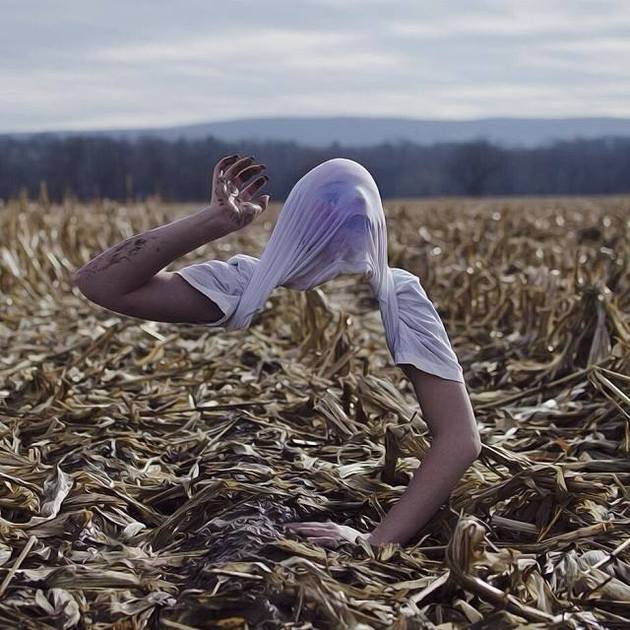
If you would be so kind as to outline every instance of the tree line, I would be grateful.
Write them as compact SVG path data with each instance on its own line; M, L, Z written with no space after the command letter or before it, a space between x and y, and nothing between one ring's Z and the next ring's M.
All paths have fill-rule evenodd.
M630 193L630 138L615 138L563 141L536 148L504 148L483 140L461 143L442 143L425 146L403 141L358 148L333 144L325 148L304 147L292 142L276 141L227 143L212 137L196 140L171 141L145 136L135 140L115 139L99 136L60 137L48 134L36 134L23 140L8 136L0 137L0 198L5 200L25 194L32 199L45 187L49 200L58 202L69 194L83 201L99 198L130 201L156 196L168 201L200 201L209 198L211 173L215 163L223 156L232 153L251 154L266 165L270 180L264 189L276 200L285 199L294 183L313 166L331 157L346 157L359 161L373 174L383 198L447 195L483 196L487 195L584 194Z

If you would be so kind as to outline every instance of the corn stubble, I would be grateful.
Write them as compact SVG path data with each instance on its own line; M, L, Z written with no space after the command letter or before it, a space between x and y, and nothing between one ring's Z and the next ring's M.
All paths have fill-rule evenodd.
M397 499L430 445L430 436L409 382L389 358L378 310L367 285L345 275L306 293L277 288L249 330L229 332L195 325L154 323L121 316L89 303L70 283L71 273L98 252L127 237L198 208L150 200L131 206L102 201L83 206L69 198L60 205L15 199L0 207L0 333L4 350L0 358L0 626L10 628L408 628L627 627L630 622L630 569L628 487L630 476L629 197L386 201L390 264L416 272L441 315L463 367L483 439L483 451L431 522L409 544L373 548L363 543L326 550L283 530L283 521L330 519L368 532ZM209 244L166 268L243 252L260 255L279 206L245 230Z

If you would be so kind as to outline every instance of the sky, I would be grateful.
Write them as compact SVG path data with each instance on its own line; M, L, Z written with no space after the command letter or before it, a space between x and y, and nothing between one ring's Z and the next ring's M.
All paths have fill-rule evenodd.
M158 127L251 117L359 115L433 119L466 119L499 116L532 117L605 116L630 117L630 0L407 0L257 0L100 1L0 0L3 33L0 39L0 132Z

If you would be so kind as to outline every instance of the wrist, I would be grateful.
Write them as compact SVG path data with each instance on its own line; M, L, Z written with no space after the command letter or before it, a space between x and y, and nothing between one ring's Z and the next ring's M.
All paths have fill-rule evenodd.
M408 534L398 529L389 531L383 528L381 523L368 534L366 539L372 546L381 546L392 543L393 544L404 544L409 539L412 534Z
M370 533L366 535L366 541L373 546L377 546L382 545L387 543L380 537L375 529Z
M195 216L200 220L200 228L206 236L206 241L214 240L230 233L236 230L235 226L227 221L224 213L214 205L210 204L197 212Z

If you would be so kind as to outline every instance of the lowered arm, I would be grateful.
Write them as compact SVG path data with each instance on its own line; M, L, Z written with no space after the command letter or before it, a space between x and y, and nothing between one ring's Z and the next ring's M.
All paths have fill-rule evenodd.
M402 496L368 537L369 542L377 545L393 542L404 544L424 526L446 500L471 463L480 455L481 442L471 403L464 383L444 379L420 370L410 364L398 364L413 385L424 419L429 427L432 438L431 445Z

